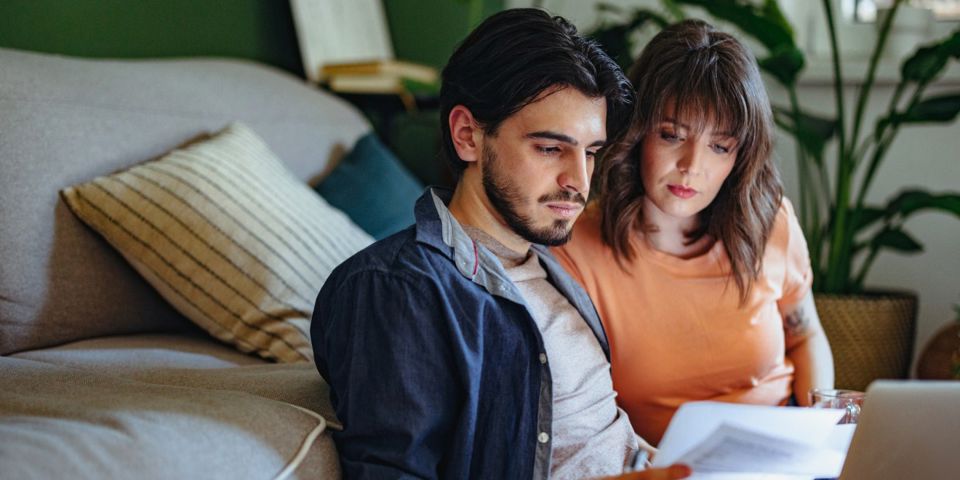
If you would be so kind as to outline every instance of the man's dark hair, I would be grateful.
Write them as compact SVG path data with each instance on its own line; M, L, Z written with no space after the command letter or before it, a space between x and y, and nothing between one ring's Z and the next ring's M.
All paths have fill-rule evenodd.
M459 158L452 142L449 125L449 114L456 105L467 107L487 135L495 135L502 122L536 99L543 92L555 86L571 87L589 97L606 99L608 141L618 138L630 122L634 93L629 81L616 63L594 41L580 36L574 26L561 17L553 17L541 10L529 8L505 10L490 17L473 30L452 55L442 73L440 100L443 153L458 178L466 167L466 162Z

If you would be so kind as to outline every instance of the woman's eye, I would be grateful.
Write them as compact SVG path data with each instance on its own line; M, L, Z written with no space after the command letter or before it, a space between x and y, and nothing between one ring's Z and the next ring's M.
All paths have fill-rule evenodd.
M734 146L729 145L725 145L717 143L718 144L713 144L712 148L715 153L724 155L728 154L734 150Z
M719 154L725 154L729 153L730 149L728 147L718 144L714 144L713 147L714 152L718 153Z
M675 142L680 140L679 136L673 132L664 130L660 132L660 138L669 142Z

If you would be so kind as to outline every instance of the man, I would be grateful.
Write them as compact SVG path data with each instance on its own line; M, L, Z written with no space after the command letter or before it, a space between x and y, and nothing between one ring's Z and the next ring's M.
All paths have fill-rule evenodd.
M541 246L563 244L587 199L596 153L630 121L632 89L620 70L594 43L578 36L573 26L536 9L518 9L495 14L468 36L444 68L440 102L444 153L460 177L454 192L431 188L417 201L415 225L360 252L335 270L319 294L311 328L317 368L331 386L331 400L345 429L334 434L345 478L472 478L483 479L584 478L619 474L640 445L624 412L616 406L610 374L606 337L588 297ZM686 467L644 472L631 478L683 478Z

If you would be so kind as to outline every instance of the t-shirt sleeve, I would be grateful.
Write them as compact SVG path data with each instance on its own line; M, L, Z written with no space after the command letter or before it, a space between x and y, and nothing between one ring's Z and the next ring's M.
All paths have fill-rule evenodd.
M558 262L568 274L578 282L581 286L585 284L583 274L576 259L577 253L574 245L568 244L563 246L551 248L550 253L556 258Z
M779 215L785 215L786 242L785 255L785 270L782 296L778 301L778 307L781 313L787 313L805 297L811 288L813 280L813 274L807 244L800 225L790 201L784 197L782 206ZM778 224L782 220L778 219Z

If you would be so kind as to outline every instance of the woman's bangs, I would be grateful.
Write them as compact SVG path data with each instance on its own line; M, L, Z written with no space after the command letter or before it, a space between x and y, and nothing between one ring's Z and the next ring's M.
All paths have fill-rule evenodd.
M737 140L738 145L742 144L748 135L752 124L746 99L738 88L725 88L715 79L706 79L699 81L683 81L667 83L654 102L651 119L647 126L651 130L655 130L662 122L673 122L687 126L695 134L704 133L708 126L712 126L712 133L726 134ZM672 110L672 119L666 114Z

